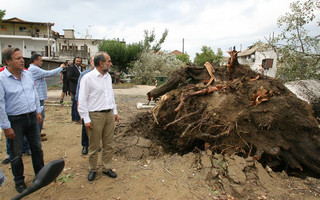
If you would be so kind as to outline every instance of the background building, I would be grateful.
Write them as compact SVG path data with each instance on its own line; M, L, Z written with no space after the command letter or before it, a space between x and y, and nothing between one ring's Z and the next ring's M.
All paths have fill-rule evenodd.
M3 19L0 25L0 52L5 48L10 47L16 47L20 49L23 53L23 57L30 58L33 52L41 54L44 57L51 57L53 54L50 47L55 41L50 35L51 31L51 27L54 26L54 23L32 22L25 21L15 17L10 19ZM2 60L1 55L0 56L0 60Z
M264 45L262 46L252 46L245 50L238 53L238 60L240 64L244 64L249 65L251 69L262 74L267 76L274 77L276 76L277 64L277 54L272 48L268 48Z

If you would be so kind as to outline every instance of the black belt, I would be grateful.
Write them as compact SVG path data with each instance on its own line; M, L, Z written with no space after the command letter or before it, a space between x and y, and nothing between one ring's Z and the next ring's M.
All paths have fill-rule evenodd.
M109 110L105 110L95 111L96 112L106 112L106 113L111 111L111 109L107 109Z
M35 115L36 112L34 110L33 112L25 113L26 114L15 115L11 115L8 117L28 117L34 115Z

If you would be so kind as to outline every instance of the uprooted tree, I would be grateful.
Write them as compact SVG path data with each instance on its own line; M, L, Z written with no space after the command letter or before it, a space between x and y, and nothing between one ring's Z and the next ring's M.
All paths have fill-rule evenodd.
M147 97L151 100L162 96L159 102L152 112L142 113L132 125L132 128L149 138L159 141L167 149L180 152L192 151L194 147L200 147L209 148L215 152L232 154L236 153L245 156L251 156L274 169L280 166L288 166L293 169L301 170L308 168L320 175L320 131L317 121L313 115L312 107L305 102L299 99L292 93L278 80L260 75L253 71L247 65L240 65L237 60L237 52L232 50L230 60L226 67L212 66L209 62L202 67L188 66L174 72L165 84L149 92Z

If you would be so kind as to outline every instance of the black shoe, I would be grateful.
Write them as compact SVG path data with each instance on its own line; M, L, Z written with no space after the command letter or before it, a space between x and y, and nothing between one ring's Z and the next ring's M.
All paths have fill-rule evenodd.
M27 188L25 183L24 182L22 183L16 184L15 187L17 191L17 192L21 193Z
M82 151L82 155L87 155L88 153L88 147L87 146L83 146Z
M93 181L95 179L96 173L97 172L91 171L90 171L88 175L88 181Z
M99 145L98 152L101 152L101 147Z
M2 162L2 164L6 164L10 163L10 161L9 157L6 157Z
M61 105L63 103L63 99L61 99L60 102Z
M113 171L110 169L108 169L107 172L103 171L101 172L104 174L112 178L116 178L117 176L117 174Z

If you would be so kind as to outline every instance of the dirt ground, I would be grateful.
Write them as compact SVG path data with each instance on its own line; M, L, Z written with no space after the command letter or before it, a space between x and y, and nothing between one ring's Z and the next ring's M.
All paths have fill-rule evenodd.
M283 172L273 172L272 170L263 168L261 164L249 158L243 158L233 155L228 156L214 155L209 151L196 151L183 155L168 153L161 147L144 138L130 134L125 134L128 126L137 113L147 111L137 109L135 105L139 102L146 103L146 93L154 87L147 86L137 86L130 89L115 89L115 95L120 121L116 126L115 135L115 145L114 168L118 175L115 180L103 175L100 170L97 175L96 180L91 183L87 182L88 168L88 156L81 156L81 125L71 121L70 106L70 97L66 98L63 106L57 105L60 98L60 91L52 90L48 92L49 98L46 102L46 115L43 133L47 133L48 141L42 142L45 163L61 158L65 159L65 167L57 181L24 198L29 199L77 200L94 199L261 199L320 199L320 179L309 177L302 179L290 176ZM10 199L16 195L10 165L0 165L7 179L0 189L0 199ZM25 179L27 186L30 186L34 177L30 156L23 156L25 171ZM5 146L4 135L1 135L0 158L5 158ZM100 156L99 161L101 169Z

